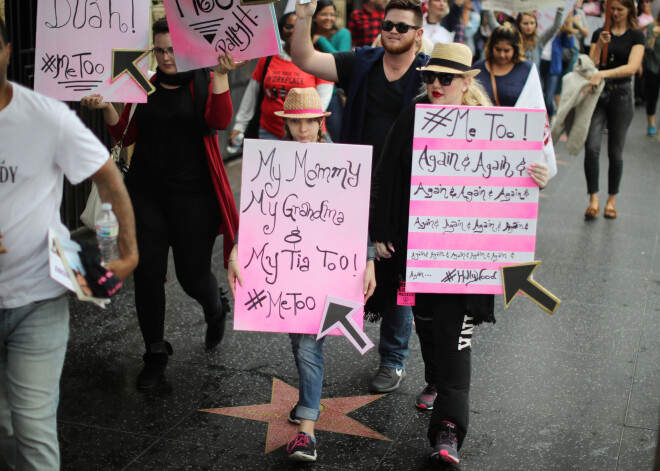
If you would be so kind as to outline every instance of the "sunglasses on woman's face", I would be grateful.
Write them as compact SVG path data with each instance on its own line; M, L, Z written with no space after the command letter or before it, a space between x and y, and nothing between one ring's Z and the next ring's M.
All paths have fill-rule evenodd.
M455 78L456 74L450 73L437 73L429 71L422 71L422 79L424 83L429 84L433 84L437 78L442 86L450 86Z
M381 23L382 30L387 32L392 31L392 29L396 28L397 32L401 34L406 34L411 27L414 31L420 29L420 27L410 25L403 23L396 23L396 24L388 20L386 20Z

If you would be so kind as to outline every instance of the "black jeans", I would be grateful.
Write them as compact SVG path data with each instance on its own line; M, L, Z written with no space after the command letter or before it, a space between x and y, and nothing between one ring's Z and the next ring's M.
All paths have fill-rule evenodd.
M623 169L623 151L626 135L634 114L632 87L630 82L614 85L606 84L592 117L585 145L585 154L584 167L588 193L594 194L599 192L599 158L603 133L603 129L607 126L609 168L608 173L608 195L614 195L618 193Z
M647 115L655 115L660 88L660 74L654 73L647 69L646 70L646 77L645 81L646 93L646 111Z
M438 394L433 407L428 432L428 436L431 446L435 446L436 436L443 421L455 423L458 431L458 446L461 447L468 429L469 415L469 395L471 376L471 342L474 329L472 318L468 314L463 295L447 294L423 294L417 293L413 311L417 332L425 365L425 376L428 383L436 385Z
M210 270L213 246L220 227L221 218L217 200L213 197L199 196L176 193L156 195L135 191L130 191L136 222L137 240L140 258L138 266L134 272L135 298L138 320L146 346L164 340L165 303L165 285L167 271L169 247L172 247L176 276L183 290L201 305L207 319L217 311L220 305L217 280Z

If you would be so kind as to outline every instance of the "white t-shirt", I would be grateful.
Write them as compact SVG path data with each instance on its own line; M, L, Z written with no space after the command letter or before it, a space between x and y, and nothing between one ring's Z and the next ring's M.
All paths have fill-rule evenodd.
M69 238L69 232L60 220L60 207L62 196L64 174L72 184L78 184L101 168L108 160L108 150L65 104L13 83L13 96L9 104L0 113L0 231L3 235L2 243L10 252L0 255L0 308L16 308L32 302L57 296L66 290L49 277L47 235L49 227L60 237Z
M454 33L449 31L445 28L439 23L429 24L424 16L423 25L423 37L428 38L433 44L440 43L452 43L454 40Z

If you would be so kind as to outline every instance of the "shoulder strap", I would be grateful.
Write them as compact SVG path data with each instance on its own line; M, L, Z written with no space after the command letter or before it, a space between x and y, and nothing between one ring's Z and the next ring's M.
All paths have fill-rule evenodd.
M489 63L487 63L489 72L490 73L491 83L493 91L494 101L495 99L496 106L501 106L499 100L497 90L496 82L494 74L492 70L492 65L489 61Z
M131 109L129 113L129 117L126 126L122 135L120 139L117 143L117 144L120 148L122 145L123 140L125 137L129 128L134 114L139 103L136 103L132 104Z

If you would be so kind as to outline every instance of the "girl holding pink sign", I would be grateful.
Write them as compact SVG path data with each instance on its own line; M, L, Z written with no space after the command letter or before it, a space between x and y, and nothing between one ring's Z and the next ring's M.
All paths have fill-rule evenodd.
M215 348L222 340L230 307L211 270L212 251L218 232L224 234L225 254L230 252L238 225L238 214L219 149L217 130L226 128L231 121L233 112L227 74L237 66L230 55L220 56L213 74L204 69L178 73L167 21L163 18L153 23L154 52L158 67L152 80L157 90L148 97L147 103L138 105L133 116L133 104L127 104L120 118L111 103L105 102L101 95L91 95L82 99L82 104L92 109L100 109L112 136L124 146L136 143L131 165L125 179L135 214L140 263L134 274L136 311L146 350L143 356L144 366L135 383L139 389L170 388L164 380L164 372L173 347L164 338L165 306L165 288L169 248L172 247L177 279L186 293L202 306L207 326L205 344L208 350Z
M437 43L426 66L420 68L425 86L424 92L402 111L390 130L372 182L370 221L370 235L379 258L395 258L399 272L396 276L405 276L410 202L415 104L492 106L482 86L474 79L480 70L471 68L473 54L467 45L456 43ZM433 448L432 458L451 463L459 463L458 451L463 443L468 427L471 366L471 342L474 326L484 322L494 322L494 295L474 294L442 294L416 293L413 309L416 329L420 342L428 386L420 396L429 396L427 409L433 409L427 435ZM528 168L529 174L540 188L547 184L548 168L543 164L534 164Z
M288 442L287 449L290 459L297 461L315 461L317 457L316 440L314 432L315 424L320 414L320 404L324 369L323 344L326 336L319 338L314 334L299 334L289 333L292 349L299 376L299 400L288 416L289 423L299 424L299 432ZM323 136L323 120L331 112L324 112L320 96L314 88L294 88L289 91L283 105L283 110L274 113L284 120L284 139L305 143L321 143L326 142ZM375 288L374 254L373 247L368 252L368 259L364 276L364 288L365 302L372 295ZM238 253L238 243L233 248L229 259L228 280L234 296L236 283L243 284L237 259Z

